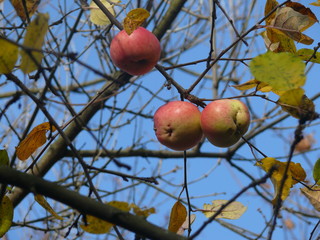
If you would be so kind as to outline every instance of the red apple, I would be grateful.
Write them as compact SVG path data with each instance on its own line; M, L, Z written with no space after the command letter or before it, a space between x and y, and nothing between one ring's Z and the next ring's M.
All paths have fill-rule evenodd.
M125 30L120 31L113 39L110 46L110 52L111 58L114 64L122 70L132 75L142 75L148 72L155 66L159 59L161 53L161 49L159 41L154 34L142 27L139 27L129 35L127 34Z
M202 112L201 117L201 126L204 134L211 143L216 146L221 147L228 147L234 144L247 132L250 122L250 114L248 109L246 105L242 102L238 100L230 99L222 99L211 102L207 105Z
M159 142L171 149L179 151L183 151L189 149L198 144L201 139L203 135L200 124L200 118L201 114L199 110L196 106L189 102L179 101L172 101L160 107L156 112L154 116L154 128L156 136Z

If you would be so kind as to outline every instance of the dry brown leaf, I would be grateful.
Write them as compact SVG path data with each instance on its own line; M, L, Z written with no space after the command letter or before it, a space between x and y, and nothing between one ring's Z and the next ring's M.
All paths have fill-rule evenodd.
M26 20L27 18L27 13L30 19L31 15L32 16L37 9L38 6L40 2L40 0L25 0L26 4L25 8L22 0L11 0L11 2L13 6L14 7L17 14L22 20Z
M317 20L314 14L309 9L298 3L291 3L286 6L279 8L276 13L276 14L272 20L269 25L273 26L273 30L279 34L283 34L298 42L309 45L313 43L313 39L301 33L305 30L314 24Z
M241 217L247 209L248 208L241 203L236 201L234 201L225 207L216 217L217 218L233 219L237 219ZM212 204L205 204L203 205L203 209L202 211L207 218L209 218L215 214L221 207L222 206L228 202L228 200L216 200L212 201Z
M183 232L189 229L189 217L187 216L185 221L182 225L177 232L177 234L182 235L185 233ZM196 215L194 214L192 214L190 218L190 225L192 225L192 224L195 220L196 219Z
M315 209L320 212L320 186L315 186L311 188L313 189L306 188L308 187L302 188L300 189L302 193L306 196Z
M304 137L298 144L297 144L295 148L295 152L301 152L299 153L305 152L311 149L314 143L316 142L314 136L313 138L313 134L309 134L305 136Z
M20 144L16 148L16 153L18 158L23 161L24 160L28 159L34 152L46 142L46 132L50 130L51 131L53 132L57 129L48 122L45 122L35 127Z
M285 225L287 229L291 230L295 228L295 225L293 221L289 218L288 218L284 220L284 225Z

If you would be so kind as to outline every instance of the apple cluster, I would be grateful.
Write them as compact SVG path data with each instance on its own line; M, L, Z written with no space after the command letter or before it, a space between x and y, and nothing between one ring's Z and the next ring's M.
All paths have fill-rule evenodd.
M132 75L142 75L150 71L157 63L160 57L161 51L161 47L159 41L155 35L143 27L139 27L129 35L127 33L125 30L120 31L112 40L110 46L110 53L111 59L115 65L122 70Z
M191 148L198 144L204 135L213 145L220 147L228 147L234 145L247 132L250 122L250 114L246 105L241 101L233 99L223 99L210 102L201 113L197 107L190 102L178 101L172 101L160 107L156 112L154 116L154 128L157 139L162 144L174 150L183 151Z

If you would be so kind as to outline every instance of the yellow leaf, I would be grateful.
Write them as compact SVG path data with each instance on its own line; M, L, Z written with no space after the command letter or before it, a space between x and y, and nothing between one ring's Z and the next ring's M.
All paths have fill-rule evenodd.
M231 203L221 211L221 213L216 216L216 218L235 219L236 219L240 218L247 209L248 208L241 203L236 201ZM222 205L226 204L229 200L216 200L212 201L212 204L205 204L203 205L203 209L202 211L207 218L209 218L215 214L220 209Z
M287 162L281 162L273 158L269 157L263 159L259 162L256 165L262 168L265 172L269 172L273 166L275 169L273 172L271 176L271 180L274 186L275 191L274 198L272 202L274 205L277 204L277 199L281 196L282 201L286 199L288 196L290 192L290 188L299 181L304 181L305 177L306 179L306 174L304 170L301 166L300 163L296 163L290 162L289 169L287 173L287 179L286 177L281 193L280 190L281 184L283 180Z
M258 91L265 92L269 92L273 89L265 83L262 83L262 82L255 80L257 79L252 79L242 84L236 85L231 86L241 91L249 90L250 89L254 88Z
M306 8L301 4L297 3L289 3L284 7L282 7L277 10L276 14L272 20L269 24L273 27L275 27L274 30L280 34L283 34L298 42L309 45L313 43L313 39L301 33L314 24L317 20L317 19L310 9Z
M13 214L13 205L9 197L5 195L2 200L1 202L0 209L0 238L4 236L5 234L10 228L12 224Z
M305 71L305 65L303 61L298 57L291 53L284 52L278 53L271 52L267 52L252 59L249 65L251 72L255 78L259 81L267 84L272 87L273 92L280 91L285 91L293 89L298 88L304 85L306 80Z
M90 21L95 24L100 26L107 25L111 23L109 19L103 12L95 3L96 2L91 1L89 8L90 8ZM106 7L113 16L115 16L114 5L114 4L109 3L112 2L117 3L120 1L101 0L100 0L102 4Z
M296 89L288 90L281 95L278 101L278 102L281 106L282 110L286 111L287 112L292 116L299 119L303 118L307 120L313 120L316 116L314 103L304 94L304 90L302 88L298 88Z
M276 52L290 52L295 53L296 51L296 47L293 40L290 38L282 34L277 33L274 29L270 28L267 28L266 31L262 32L261 35L263 38L266 46L269 51Z
M11 73L12 69L13 69L18 58L18 47L12 43L4 39L0 39L0 44L1 48L0 55L0 74L6 74Z
M49 15L47 14L43 14L39 13L37 17L33 20L27 28L26 34L24 39L23 47L39 50L37 51L30 51L22 49L21 54L21 59L22 57L20 69L26 74L38 69L42 61L43 55L41 51L44 41L44 39L48 29L48 25Z
M142 8L136 8L138 9L134 9L129 12L124 20L123 26L124 24L124 29L127 33L129 35L141 25L150 15L150 13L146 10Z
M315 186L311 188L313 189L305 188L307 187L303 188L300 189L302 193L306 196L315 209L320 212L320 186Z
M59 220L63 220L63 217L59 216L51 207L44 197L40 194L35 194L34 197L35 201L36 201L45 209L50 213L52 214L52 216Z
M318 52L314 53L316 52L312 49L308 49L304 48L303 49L299 49L296 53L296 55L300 57L302 60L307 61L313 62L316 63L320 63L320 53Z
M25 160L29 158L36 150L46 142L46 132L49 130L53 132L57 129L48 122L45 122L35 127L19 145L20 146L16 147L16 151L17 157L21 160Z
M320 0L319 0L316 2L310 3L310 5L316 6L320 6Z
M101 234L108 233L110 230L114 225L108 222L90 215L86 215L84 219L85 224L80 224L81 229L82 229L86 232L94 234Z
M32 16L37 9L38 6L40 2L40 0L25 0L26 6L26 10L25 8L22 0L11 0L11 2L13 6L14 7L17 14L22 20L26 20L27 18L27 14L25 13L28 13L29 18Z
M114 224L108 222L98 218L90 215L86 215L84 219L85 224L80 224L80 227L85 231L89 233L96 234L101 234L108 233L110 230L114 225ZM128 203L126 202L116 201L112 201L106 204L108 204L109 205L127 212L130 211L130 207Z
M185 221L187 216L187 211L184 205L179 201L177 201L173 206L171 210L170 219L169 223L168 230L172 232L177 233L180 228Z
M279 3L275 0L267 0L266 3L264 13L265 16L269 14L274 8L278 6ZM267 25L270 25L270 23L275 17L276 13L274 12L265 20Z
M151 207L153 208L142 208L142 209L135 204L130 204L130 206L133 210L136 215L141 216L145 218L146 218L150 215L155 213L155 208Z

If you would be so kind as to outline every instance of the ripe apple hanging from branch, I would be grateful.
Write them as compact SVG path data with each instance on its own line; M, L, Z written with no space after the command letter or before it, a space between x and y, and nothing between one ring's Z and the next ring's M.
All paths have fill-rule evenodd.
M132 75L142 75L150 71L157 63L160 57L161 52L161 48L160 43L156 36L151 32L144 28L140 26L145 20L149 15L149 11L139 8L133 10L128 13L124 21L124 30L120 31L113 39L110 46L110 53L111 59L115 65L124 71Z
M248 109L246 105L242 102L238 100L232 99L222 99L211 102L207 105L202 112L201 117L201 127L206 138L214 145L220 147L227 147L231 146L237 142L247 131L250 123L250 114Z
M196 106L189 102L179 101L172 101L160 107L156 112L154 116L154 128L156 136L159 142L171 149L179 151L183 151L189 149L193 147L200 142L203 135L200 124L200 118L201 114L199 110Z

